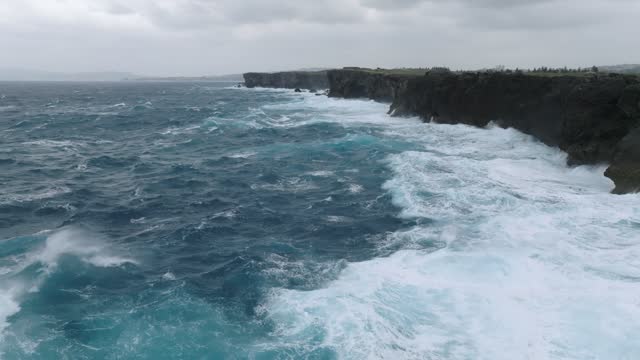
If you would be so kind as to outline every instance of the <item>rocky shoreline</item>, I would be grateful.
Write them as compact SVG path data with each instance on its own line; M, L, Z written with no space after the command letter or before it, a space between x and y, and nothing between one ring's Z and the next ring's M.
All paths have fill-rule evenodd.
M433 70L420 75L397 74L363 69L341 69L302 76L300 72L268 74L245 73L246 86L318 89L325 83L317 77L324 77L331 97L350 98L365 98L391 103L389 113L395 116L419 116L426 121L434 121L453 124L458 123L480 126L493 122L504 127L512 127L537 138L550 146L556 146L567 152L569 165L594 164L606 163L610 165L605 174L615 182L614 193L620 194L637 192L640 188L640 78L632 75L609 74L540 76L523 73L489 72L456 72Z

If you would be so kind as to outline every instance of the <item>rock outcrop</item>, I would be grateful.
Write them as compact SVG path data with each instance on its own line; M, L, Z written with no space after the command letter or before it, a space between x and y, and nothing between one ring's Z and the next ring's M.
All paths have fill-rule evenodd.
M640 127L634 129L616 145L615 155L612 163L605 173L606 176L614 180L616 187L613 193L621 194L638 192L640 189Z
M640 127L635 127L617 144L613 160L605 175L614 180L617 188L613 191L620 194L640 191ZM640 122L640 84L635 84L630 86L626 87L617 105L631 118L637 122Z
M638 123L639 119L623 109L621 101L627 88L637 83L637 78L617 75L592 77L564 76L552 77L497 73L448 73L412 78L407 83L404 92L393 101L392 112L398 115L415 115L445 123L462 123L479 126L484 126L493 121L501 126L514 128L534 136L549 145L557 146L569 153L569 164L591 164L613 160L617 145Z
M249 88L260 87L276 88L299 89L329 89L329 83L326 71L309 72L301 71L293 71L291 72L261 73L247 73L243 74L245 82L245 86Z

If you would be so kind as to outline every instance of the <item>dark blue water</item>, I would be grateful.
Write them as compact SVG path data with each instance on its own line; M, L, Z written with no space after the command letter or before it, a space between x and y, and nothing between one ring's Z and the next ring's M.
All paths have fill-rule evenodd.
M3 268L11 269L5 281L27 282L26 287L36 286L38 291L16 290L21 311L10 318L11 327L4 344L5 358L112 357L140 356L144 358L181 357L200 358L258 353L246 347L257 341L267 341L274 326L256 311L271 288L314 289L335 278L347 262L368 259L378 254L377 244L385 234L407 226L380 188L390 172L380 162L387 155L407 147L401 143L380 140L375 131L364 126L347 128L334 122L321 122L324 112L282 108L276 106L304 99L292 93L241 91L214 84L15 84L2 84L0 172L2 186L0 248ZM320 357L333 355L329 351L317 353Z
M349 101L287 91L234 89L223 83L0 83L0 359L249 359L414 358L418 359L593 358L630 359L640 348L627 341L640 333L640 321L620 322L640 313L632 294L638 287L638 257L630 261L619 249L639 253L637 196L613 197L600 168L566 169L563 154L514 131L425 124L413 119L390 119L385 116L386 105L363 101ZM613 300L621 306L615 309L588 310ZM603 332L598 321L613 323L618 333ZM570 299L577 294L585 303L583 310ZM602 251L601 241L615 243L610 252Z

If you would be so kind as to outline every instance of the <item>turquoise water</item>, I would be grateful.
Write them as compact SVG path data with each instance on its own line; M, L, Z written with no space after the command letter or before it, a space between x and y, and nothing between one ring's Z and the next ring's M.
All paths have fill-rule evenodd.
M386 117L387 105L367 101L334 99L284 90L240 89L209 83L0 83L0 359L638 359L640 353L640 272L640 200L637 195L611 196L612 183L602 175L605 167L565 167L566 155L513 130L422 123L417 120Z

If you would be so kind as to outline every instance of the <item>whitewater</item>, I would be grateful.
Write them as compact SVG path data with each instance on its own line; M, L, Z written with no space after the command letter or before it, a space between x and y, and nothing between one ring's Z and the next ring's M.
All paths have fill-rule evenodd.
M393 118L385 115L388 105L364 100L343 100L286 90L242 89L208 83L32 84L0 83L0 169L0 359L187 358L224 359L640 359L640 201L638 195L611 195L613 183L603 175L606 166L567 167L565 154L513 129L425 123L416 118Z

